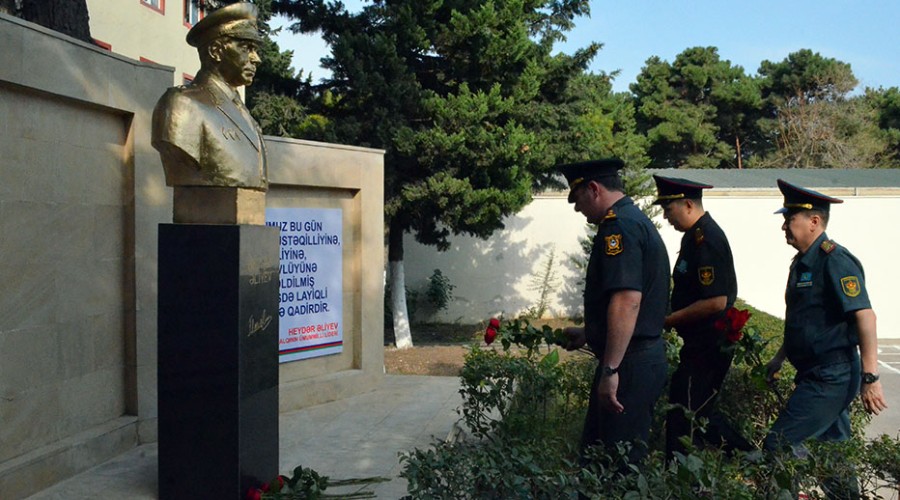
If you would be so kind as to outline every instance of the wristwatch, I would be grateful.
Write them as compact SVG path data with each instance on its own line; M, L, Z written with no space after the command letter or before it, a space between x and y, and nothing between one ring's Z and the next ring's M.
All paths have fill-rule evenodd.
M864 372L862 374L862 382L865 384L871 384L879 380L880 377L878 373Z
M606 365L601 368L602 372L602 376L607 377L616 374L619 370L618 366L617 368L613 368L610 366Z

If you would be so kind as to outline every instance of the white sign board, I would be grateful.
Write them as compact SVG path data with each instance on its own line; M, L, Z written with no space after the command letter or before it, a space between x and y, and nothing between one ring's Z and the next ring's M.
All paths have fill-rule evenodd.
M279 359L282 363L342 352L343 340L342 309L342 210L336 209L289 208L268 208L266 212L266 225L278 228L280 233Z

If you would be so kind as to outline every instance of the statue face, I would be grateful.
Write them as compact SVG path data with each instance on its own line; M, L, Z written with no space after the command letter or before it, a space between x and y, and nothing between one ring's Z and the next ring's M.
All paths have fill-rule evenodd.
M257 43L247 40L226 38L222 42L217 49L218 72L228 84L235 87L250 85L255 75L256 69L261 60L257 52Z

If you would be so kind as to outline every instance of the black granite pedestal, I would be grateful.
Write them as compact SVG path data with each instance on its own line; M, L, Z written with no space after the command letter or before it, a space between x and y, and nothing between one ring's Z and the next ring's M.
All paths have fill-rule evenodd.
M160 499L243 499L247 489L274 478L278 472L278 230L265 226L163 224L159 226L158 386L159 490Z

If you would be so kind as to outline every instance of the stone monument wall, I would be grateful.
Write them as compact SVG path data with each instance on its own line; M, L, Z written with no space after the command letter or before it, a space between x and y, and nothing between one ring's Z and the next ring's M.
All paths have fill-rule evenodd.
M383 289L385 260L383 218L383 158L380 151L362 148L269 137L267 141L270 189L267 198L267 208L302 208L339 209L343 212L342 259L343 349L341 353L285 363L280 366L280 407L283 412L373 389L383 374Z
M173 80L172 68L134 61L0 13L0 187L0 491L3 497L21 498L89 468L131 448L157 439L157 225L172 222L172 190L166 186L158 153L149 145L152 107ZM374 388L383 372L383 152L374 150L268 138L270 153L271 206L342 208L344 352L280 365L282 412Z

